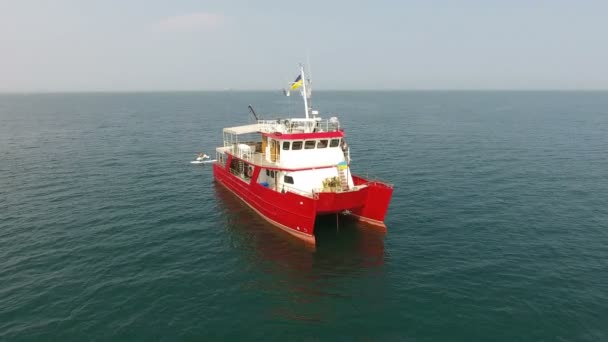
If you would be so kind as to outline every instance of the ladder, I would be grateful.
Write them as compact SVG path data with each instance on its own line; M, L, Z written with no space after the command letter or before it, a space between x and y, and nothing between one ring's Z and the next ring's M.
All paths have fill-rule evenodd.
M342 169L338 168L338 171L340 182L341 191L346 191L349 189L348 184L348 180L346 176L346 170L348 169Z

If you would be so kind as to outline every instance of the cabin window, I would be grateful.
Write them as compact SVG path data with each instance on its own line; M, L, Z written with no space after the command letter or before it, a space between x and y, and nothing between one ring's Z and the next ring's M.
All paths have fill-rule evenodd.
M294 180L292 176L286 176L288 175L284 176L284 183L289 184L294 184Z
M249 164L245 163L244 166L244 174L246 178L251 178L253 174L253 167Z
M237 160L233 158L230 163L230 168L233 172L234 173L238 173L239 165Z
M270 170L266 169L266 175L269 176L270 176Z
M284 143L283 141L283 150L289 150L290 148L290 143L289 141L285 141Z
M330 143L330 147L338 147L340 143L340 139L332 139Z
M317 148L326 148L328 145L328 140L319 140L317 143Z
M218 160L218 164L225 168L224 155L222 152L221 154L219 154Z
M271 178L275 178L275 171L273 170L271 171L270 172Z
M305 149L314 149L316 144L316 141L314 140L310 140L305 142Z
M301 141L294 141L292 144L292 150L298 150L302 149L303 142Z

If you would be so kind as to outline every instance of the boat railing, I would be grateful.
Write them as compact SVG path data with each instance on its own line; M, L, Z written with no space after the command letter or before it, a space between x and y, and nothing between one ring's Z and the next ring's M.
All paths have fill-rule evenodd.
M388 182L374 175L370 175L368 172L364 173L352 174L352 177L354 182L356 186L368 185L369 184L375 183L379 183L389 187L392 188L394 187L394 184Z
M237 144L236 142L231 145L226 146L216 149L220 152L228 152L233 155L243 160L248 161L253 161L256 154L261 154L258 152L256 152L256 147L253 145L245 144L241 143Z
M235 145L217 149L224 153L229 153L237 158L249 163L263 167L275 167L278 165L277 162L267 161L264 154L253 149L239 148L239 145L234 146Z
M293 133L333 132L340 130L340 124L338 118L333 117L329 119L312 118L314 119L301 119L297 118L293 119L259 120L258 123L260 131L264 133L284 133L288 134Z
M315 198L315 196L314 191L305 191L297 188L290 185L284 184L282 184L281 187L281 191L286 191L294 193L311 198Z
M344 190L341 186L331 187L320 188L316 188L312 189L313 193L341 193L352 192L357 191L366 186L367 185L357 185L353 186L349 186L348 188L344 188Z
M246 161L252 161L255 152L251 150L248 150L238 149L238 153L237 155L242 159Z

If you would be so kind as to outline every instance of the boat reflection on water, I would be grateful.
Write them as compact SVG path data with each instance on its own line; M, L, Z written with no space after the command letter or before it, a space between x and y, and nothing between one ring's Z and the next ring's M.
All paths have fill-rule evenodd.
M328 311L332 310L326 307L333 299L348 296L343 290L343 282L346 278L354 287L363 278L368 287L370 279L378 279L383 272L384 256L384 235L359 225L346 217L340 217L338 230L336 227L336 216L321 217L315 228L317 240L317 246L313 247L280 231L264 220L239 199L222 186L216 183L215 192L222 215L225 219L225 225L231 244L243 254L244 261L258 270L259 276L244 286L246 291L263 291L275 297L278 295L282 297L277 307L271 308L271 315L288 319L311 321L324 321L328 319Z

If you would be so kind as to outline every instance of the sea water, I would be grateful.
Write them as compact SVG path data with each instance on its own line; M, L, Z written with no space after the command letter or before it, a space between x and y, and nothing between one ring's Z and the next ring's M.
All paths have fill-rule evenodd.
M180 92L176 93L20 94L0 95L0 340L142 340L243 340L566 341L600 341L608 339L608 92L316 92L312 105L326 117L337 116L346 131L354 173L381 178L396 186L386 220L388 234L382 235L348 221L325 220L317 225L317 249L305 248L265 222L224 188L213 182L212 167L189 164L201 152L214 156L214 149L221 144L221 128L253 122L246 105L252 104L259 115L270 120L284 114L303 116L301 99L283 97L277 92Z

